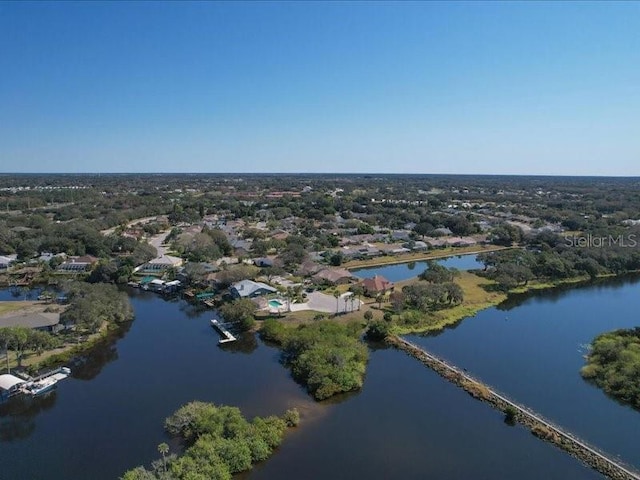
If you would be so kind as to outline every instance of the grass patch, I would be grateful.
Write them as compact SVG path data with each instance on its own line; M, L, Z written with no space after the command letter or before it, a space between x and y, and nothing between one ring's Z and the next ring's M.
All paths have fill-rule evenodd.
M393 332L400 335L430 331L438 331L455 324L465 318L475 315L480 311L498 304L507 299L507 294L502 292L492 290L491 286L495 284L492 280L484 278L469 272L463 271L455 280L464 292L464 299L462 303L447 309L427 313L410 311L404 313L412 322L394 325ZM397 283L397 288L421 281L417 279L413 279Z
M29 301L2 301L0 304L0 315L3 315L32 307L32 306L37 304L37 302Z

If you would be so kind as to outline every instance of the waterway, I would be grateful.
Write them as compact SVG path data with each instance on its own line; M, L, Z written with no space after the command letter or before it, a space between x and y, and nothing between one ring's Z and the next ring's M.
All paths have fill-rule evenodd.
M351 270L352 274L360 278L372 277L375 275L380 275L393 282L397 282L409 279L417 276L427 269L428 265L426 261L411 262L381 266L360 268ZM464 255L448 257L435 260L440 264L448 268L455 268L459 270L467 270L480 269L485 268L483 264L477 260L477 256L473 254Z
M621 328L631 328L639 325L637 312L640 308L640 284L636 276L610 280L594 285L544 291L512 300L498 307L486 310L437 336L407 336L409 340L469 371L473 375L591 443L640 468L640 452L637 447L637 436L640 429L640 413L617 402L603 393L600 389L583 380L578 371L584 364L585 347L597 334Z
M87 358L51 396L27 404L19 403L0 406L0 479L114 479L128 469L158 458L157 445L168 440L162 429L163 419L184 403L195 399L239 406L248 416L278 414L295 405L302 411L302 421L272 458L241 477L250 479L397 478L587 479L603 477L561 451L537 439L523 428L506 426L500 413L475 400L401 352L373 347L363 390L323 404L314 403L279 362L278 351L251 336L223 348L217 346L218 334L208 325L213 313L197 311L182 301L166 301L150 292L130 291L136 317L129 329ZM611 451L620 452L632 459L640 414L618 404L581 380L578 373L582 358L578 348L599 332L633 324L633 312L639 308L638 282L615 282L602 286L524 299L510 310L490 309L435 338L418 337L414 340L459 363L517 399ZM591 394L600 403L583 410L582 401ZM5 290L0 299L13 299ZM569 399L563 407L555 404Z

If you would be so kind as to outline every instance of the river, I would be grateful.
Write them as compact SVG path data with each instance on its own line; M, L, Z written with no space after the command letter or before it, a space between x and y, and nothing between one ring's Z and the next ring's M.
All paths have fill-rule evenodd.
M168 440L162 429L163 419L184 403L195 399L239 406L247 416L280 414L293 405L302 411L302 424L288 436L273 457L241 477L250 479L395 478L587 479L603 477L554 447L539 440L523 428L506 426L500 413L475 400L401 352L373 347L363 390L323 404L314 403L278 361L278 351L251 336L224 348L217 347L217 334L209 325L212 312L199 312L181 301L166 301L150 292L130 291L137 318L126 332L90 356L85 365L74 368L73 377L61 382L54 394L31 404L0 407L0 479L114 479L128 469L158 458L157 444ZM631 325L640 302L637 282L613 281L605 285L519 299L511 310L490 309L435 337L411 337L417 342L450 359L514 397L607 450L621 455L638 465L633 432L639 431L640 414L606 397L579 377L582 358L578 348L599 332ZM11 299L5 290L0 299Z

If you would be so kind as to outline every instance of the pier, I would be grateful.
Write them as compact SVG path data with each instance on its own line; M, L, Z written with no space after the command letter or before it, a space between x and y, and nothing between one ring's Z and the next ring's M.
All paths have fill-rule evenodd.
M415 358L446 379L462 388L475 398L490 404L495 408L504 412L512 409L516 412L514 419L531 430L534 435L557 446L604 475L615 480L640 480L640 474L622 462L588 444L563 428L554 424L528 408L507 398L449 362L433 355L422 348L394 335L386 340L389 344Z
M211 319L211 325L219 331L222 337L218 343L223 344L235 341L237 340L236 337L231 334L222 323L215 319Z

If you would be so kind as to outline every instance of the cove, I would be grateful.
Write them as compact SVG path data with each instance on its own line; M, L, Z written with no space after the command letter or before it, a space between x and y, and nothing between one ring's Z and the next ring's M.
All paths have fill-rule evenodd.
M397 282L410 279L425 271L428 265L427 261L410 262L388 265L360 268L351 270L351 273L357 277L362 278L372 277L375 275L380 275L393 282ZM453 256L434 260L438 263L448 268L455 268L459 270L467 270L480 269L484 268L484 264L477 260L477 255L470 254L468 255Z

